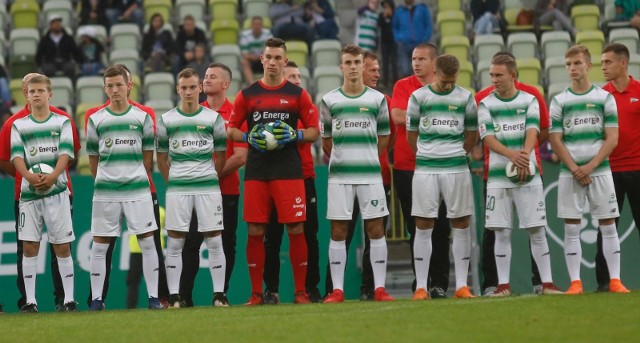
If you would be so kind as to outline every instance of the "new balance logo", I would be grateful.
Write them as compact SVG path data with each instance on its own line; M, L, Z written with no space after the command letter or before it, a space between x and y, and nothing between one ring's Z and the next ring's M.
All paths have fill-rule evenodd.
M173 269L178 268L174 265L167 265L166 268L169 269Z
M620 250L618 250L613 253L614 254L620 254L621 253Z
M74 277L74 276L73 272L72 274L69 274L64 277L66 278L70 278Z
M384 260L377 260L373 263L378 264L384 264L387 262Z
M150 227L154 224L152 222L148 222L146 225L148 227Z
M505 254L501 254L499 255L495 255L496 257L500 258L504 258L507 256Z
M97 277L101 275L100 273L91 273L91 276L96 276Z
M213 265L211 269L221 269L222 267L222 265L215 265L214 267Z
M550 252L547 252L542 255L542 256L546 256L550 255Z
M307 266L307 262L306 261L301 263L298 265L302 267L303 266Z
M334 261L329 264L333 265L341 265L341 262L337 261Z
M568 253L565 255L570 256L575 256L578 254L574 252L572 253Z
M29 279L33 278L33 275L24 275L24 279Z
M470 257L463 257L462 260L465 261L466 260L470 260Z
M157 267L152 270L154 271L159 271L159 268Z
M251 268L255 268L256 266L256 264L248 264L248 267Z
M414 260L417 261L423 261L424 259L420 257L415 257Z
M69 237L73 235L73 231L69 231L67 234L68 237L69 235Z

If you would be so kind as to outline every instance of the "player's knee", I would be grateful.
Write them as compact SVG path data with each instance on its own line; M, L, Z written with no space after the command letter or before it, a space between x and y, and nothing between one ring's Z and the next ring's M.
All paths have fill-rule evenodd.
M603 238L617 237L617 230L615 225L608 224L600 224L600 230Z
M510 242L511 238L511 229L499 228L493 229L494 233L495 231L495 237L496 241L505 242Z
M533 242L537 242L542 241L546 239L545 231L544 227L535 227L533 228L528 228L527 230L529 234L530 240Z
M39 247L39 243L35 242L33 242L23 241L23 255L26 257L34 257L38 255Z
M607 219L599 219L599 224L602 228L602 226L614 225L615 223L615 218L611 218Z
M573 224L567 223L565 226L565 239L571 240L575 240L579 239L580 235L581 225L579 224Z
M451 223L452 227L460 229L464 229L469 227L470 223L470 216L464 216L466 217L457 218L453 218L451 219Z
M295 235L304 233L304 223L300 222L301 223L293 223L287 224L287 230L288 234L292 234Z
M66 258L70 256L71 254L70 244L66 243L62 244L56 244L54 245L54 249L56 256L62 258Z

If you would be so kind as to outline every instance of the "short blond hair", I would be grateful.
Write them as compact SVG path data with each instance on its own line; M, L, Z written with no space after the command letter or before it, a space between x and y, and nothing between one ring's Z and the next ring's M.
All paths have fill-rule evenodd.
M591 55L589 50L586 46L582 45L575 45L571 47L570 47L565 54L565 58L572 57L582 53L585 58L587 63L591 63Z
M39 74L35 75L34 75L27 80L27 87L32 84L45 84L49 93L52 91L52 85L50 79L46 76Z

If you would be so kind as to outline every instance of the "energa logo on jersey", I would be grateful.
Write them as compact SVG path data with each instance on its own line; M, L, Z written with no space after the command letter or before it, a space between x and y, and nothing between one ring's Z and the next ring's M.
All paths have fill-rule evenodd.
M105 145L107 148L111 148L113 145L113 139L111 138L106 138L105 141Z
M588 200L586 200L585 207L581 221L580 239L583 251L581 263L586 267L593 269L595 266L595 255L597 248L597 237L599 226L598 219L592 218L589 212L590 206ZM547 204L554 204L546 207L547 215L547 223L546 230L549 238L550 246L554 241L562 252L564 244L564 224L563 220L557 217L557 198L558 180L545 187L545 199ZM620 245L635 231L635 226L632 220L628 223L622 224L622 219L618 228ZM617 203L616 194L611 192L609 203Z
M430 126L430 122L428 117L424 117L421 119L421 123L422 127L426 129L427 128Z
M567 128L567 129L571 128L572 124L571 119L566 119L564 123L565 128Z
M38 151L37 147L31 147L29 150L29 152L30 156L34 156L36 155Z
M335 125L334 125L336 130L341 130L343 125L342 126L342 121L340 119L336 119L335 121Z
M177 140L173 140L172 143L173 150L174 149L178 149L180 145L180 144Z
M499 124L495 123L494 124L494 130L496 133L502 130L501 129L501 128Z

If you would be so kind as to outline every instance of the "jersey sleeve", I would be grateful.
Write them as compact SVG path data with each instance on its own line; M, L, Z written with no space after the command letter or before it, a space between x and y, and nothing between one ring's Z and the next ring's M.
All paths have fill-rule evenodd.
M380 136L386 136L391 134L390 125L388 105L385 97L383 97L379 108L377 120L377 134Z
M320 105L320 132L322 137L325 138L332 137L332 119L330 110L326 102L323 98Z
M612 94L608 93L605 100L604 109L603 121L604 119L604 127L609 128L618 127L618 122L617 105L615 99Z
M13 125L6 124L2 126L0 132L0 160L7 161L11 160L11 134Z
M533 128L540 132L540 115L539 104L536 98L533 98L529 104L526 114L525 129L526 130Z
M421 117L420 108L420 104L414 93L410 96L407 108L406 123L406 131L418 131Z
M404 87L403 88L404 82L397 82L394 87L392 95L391 108L394 109L406 110L407 109L410 93L409 95Z
M66 117L62 124L61 129L58 154L59 156L63 154L68 155L71 159L75 158L75 154L73 129L71 124L71 120Z
M156 141L157 139L156 149L158 153L167 153L169 150L169 144L166 126L165 126L162 115L157 119L157 130Z
M470 93L466 104L465 113L465 118L464 123L466 131L478 131L478 111L476 103L472 95Z
M313 103L309 94L306 90L303 90L300 96L299 107L299 116L300 120L306 128L318 128L318 118L317 107Z
M549 110L549 115L551 124L550 127L550 133L563 133L563 122L562 109L558 101L557 96L552 99Z
M142 150L145 151L154 150L155 140L154 127L153 120L149 114L145 112L146 113L143 126L142 141Z
M14 158L19 157L23 159L25 158L24 153L24 143L18 129L14 123L10 132L10 147L11 155L10 159L12 162Z
M246 121L246 114L247 116L245 105L245 101L243 95L243 91L239 91L234 102L233 110L231 112L229 123L229 128L236 128L240 129ZM247 131L242 131L245 132Z
M214 151L226 151L227 148L226 143L226 135L223 118L219 114L216 118L213 129Z
M86 150L88 155L99 155L99 144L98 142L99 138L97 133L97 129L95 125L93 120L91 118L87 121L86 134L87 135L86 142Z
M479 128L480 138L483 139L487 136L491 135L493 136L495 135L493 123L490 113L486 105L481 102L478 108L478 114Z

